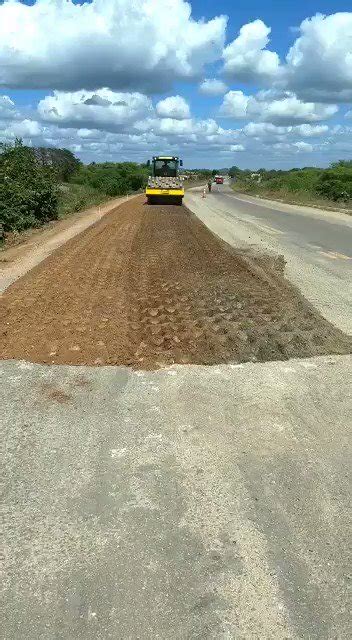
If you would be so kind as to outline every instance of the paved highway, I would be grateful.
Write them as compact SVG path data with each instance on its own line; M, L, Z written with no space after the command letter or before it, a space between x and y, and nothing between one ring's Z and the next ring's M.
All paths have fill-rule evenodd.
M325 317L347 333L352 333L352 217L342 213L321 210L305 207L298 207L235 194L228 185L214 187L213 192L202 199L202 190L194 190L187 193L185 200L187 206L193 211L217 234L234 246L250 246L255 250L273 251L278 254L283 254L287 263L286 274Z
M257 198L246 198L237 195L227 185L221 190L215 191L214 195L224 204L229 206L230 211L235 209L257 223L259 227L262 222L266 231L274 233L282 233L290 242L303 249L311 249L317 253L333 260L352 261L352 219L347 214L332 212L323 212L306 207L302 208L262 201L258 202Z

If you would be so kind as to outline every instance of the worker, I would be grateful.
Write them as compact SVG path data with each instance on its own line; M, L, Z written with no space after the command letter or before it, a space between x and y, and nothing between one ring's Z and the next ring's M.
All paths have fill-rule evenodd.
M211 192L212 185L212 181L213 180L209 179L207 184L208 186L208 191Z
M165 159L164 162L161 168L160 169L160 175L163 176L167 177L169 173L169 168L168 163Z

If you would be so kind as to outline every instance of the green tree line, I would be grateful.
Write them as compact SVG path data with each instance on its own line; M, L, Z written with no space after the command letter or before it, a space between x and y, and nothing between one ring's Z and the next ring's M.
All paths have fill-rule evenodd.
M75 211L108 198L135 192L144 187L147 180L148 172L146 165L140 165L133 162L92 164L85 166L71 151L64 149L25 146L19 138L14 144L0 144L0 222L3 232L22 231L30 227L38 227L49 221L57 219L61 212Z
M229 168L229 174L234 180L234 188L248 192L284 195L305 194L312 197L323 198L337 203L339 202L348 204L352 202L352 160L341 160L331 164L327 169L308 167L302 169L280 170L270 170L260 169L255 171L251 170L242 170L236 166Z

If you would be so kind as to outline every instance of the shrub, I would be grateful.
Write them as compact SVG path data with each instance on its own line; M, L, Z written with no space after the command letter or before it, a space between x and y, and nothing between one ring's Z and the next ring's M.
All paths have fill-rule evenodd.
M83 185L85 184L111 197L115 197L121 195L125 195L132 192L137 191L145 186L148 175L148 169L144 166L133 163L126 162L124 163L103 163L99 164L93 163L87 166L82 166L72 178L72 182Z
M322 174L316 188L318 193L323 196L334 201L343 201L347 202L352 199L352 168L344 167L327 170Z
M17 140L14 146L0 145L0 221L3 225L4 231L21 231L29 227L38 226L50 220L58 218L58 194L53 180L52 171L48 168L38 167L33 150L22 145L21 141Z
M352 198L352 161L339 161L327 169L308 167L301 169L292 169L288 171L259 169L257 172L243 171L234 166L232 173L234 174L236 188L247 192L273 196L280 196L285 197L294 195L304 201L314 201L319 196L331 201L338 201L349 202Z

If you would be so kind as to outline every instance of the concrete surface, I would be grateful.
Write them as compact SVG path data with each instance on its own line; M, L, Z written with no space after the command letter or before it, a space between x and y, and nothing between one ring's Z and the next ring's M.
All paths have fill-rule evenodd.
M49 367L14 361L1 362L1 417L6 429L4 607L0 635L5 640L194 639L303 638L320 640L351 638L348 599L351 456L351 358L342 356L274 363L196 367L178 366L156 372L134 372L125 368Z
M214 186L213 191L203 199L201 190L191 190L185 194L185 204L214 232L233 246L249 246L255 249L283 254L287 262L286 275L319 310L326 318L347 333L352 334L352 217L342 213L264 201L252 197L236 195L227 184L220 186Z

